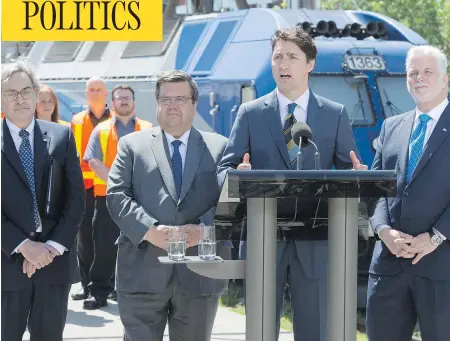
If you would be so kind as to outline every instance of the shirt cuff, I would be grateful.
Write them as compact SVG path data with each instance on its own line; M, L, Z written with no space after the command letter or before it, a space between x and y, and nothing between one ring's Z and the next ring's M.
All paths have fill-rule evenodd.
M67 251L67 249L65 247L58 243L50 240L45 243L50 246L51 246L56 249L59 253L61 255L65 252L63 251Z
M26 239L20 243L14 250L12 253L12 254L16 253L20 253L19 250L22 245L27 241L30 239Z
M377 226L376 227L375 229L377 234L379 235L383 229L388 228L392 228L388 225L384 224L381 224Z
M444 240L448 240L447 239L444 235L434 228L433 229L433 230L435 233L436 234Z

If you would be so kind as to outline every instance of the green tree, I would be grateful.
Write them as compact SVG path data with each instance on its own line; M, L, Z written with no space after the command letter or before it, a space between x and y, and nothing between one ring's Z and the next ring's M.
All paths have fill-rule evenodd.
M322 9L366 10L383 14L400 22L419 34L431 44L442 49L450 60L450 0L353 0L322 0L321 5Z

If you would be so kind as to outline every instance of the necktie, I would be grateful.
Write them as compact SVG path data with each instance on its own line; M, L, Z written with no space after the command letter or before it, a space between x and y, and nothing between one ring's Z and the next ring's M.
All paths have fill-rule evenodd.
M19 156L26 175L27 180L31 190L33 199L33 216L36 230L40 226L40 221L36 197L34 175L34 166L33 155L29 138L29 132L23 129L19 132L19 136L23 139L19 148Z
M285 142L287 147L288 152L290 161L292 167L296 161L296 159L298 151L298 147L294 142L292 138L291 129L294 123L296 123L296 120L294 115L294 111L297 105L296 103L292 103L288 105L288 114L285 119L283 129Z
M407 173L406 182L409 183L412 177L414 171L418 164L422 154L424 145L424 141L427 128L427 124L431 117L426 114L421 114L419 117L419 123L416 128L413 132L411 136L409 144L410 146L410 153L407 168Z
M182 182L182 158L180 153L179 148L182 143L181 141L177 140L176 140L172 142L173 149L172 162L172 167L174 178L177 193L178 199L180 196L180 194Z

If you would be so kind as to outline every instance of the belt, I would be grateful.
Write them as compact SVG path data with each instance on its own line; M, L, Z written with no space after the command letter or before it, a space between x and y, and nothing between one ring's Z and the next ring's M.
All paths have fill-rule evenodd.
M305 224L305 227L295 227L289 228L281 227L277 227L277 240L284 241L307 240L324 240L328 239L328 226L325 224L313 227L311 224Z

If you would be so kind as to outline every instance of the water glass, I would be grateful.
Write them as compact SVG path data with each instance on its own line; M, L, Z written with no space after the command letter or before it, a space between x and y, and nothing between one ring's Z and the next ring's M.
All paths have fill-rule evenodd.
M215 225L200 225L200 239L198 247L198 253L200 258L204 260L211 260L215 259L216 255L216 242Z
M181 260L185 259L186 245L186 239L185 232L184 228L176 226L170 226L168 233L168 255L169 259L174 261Z

